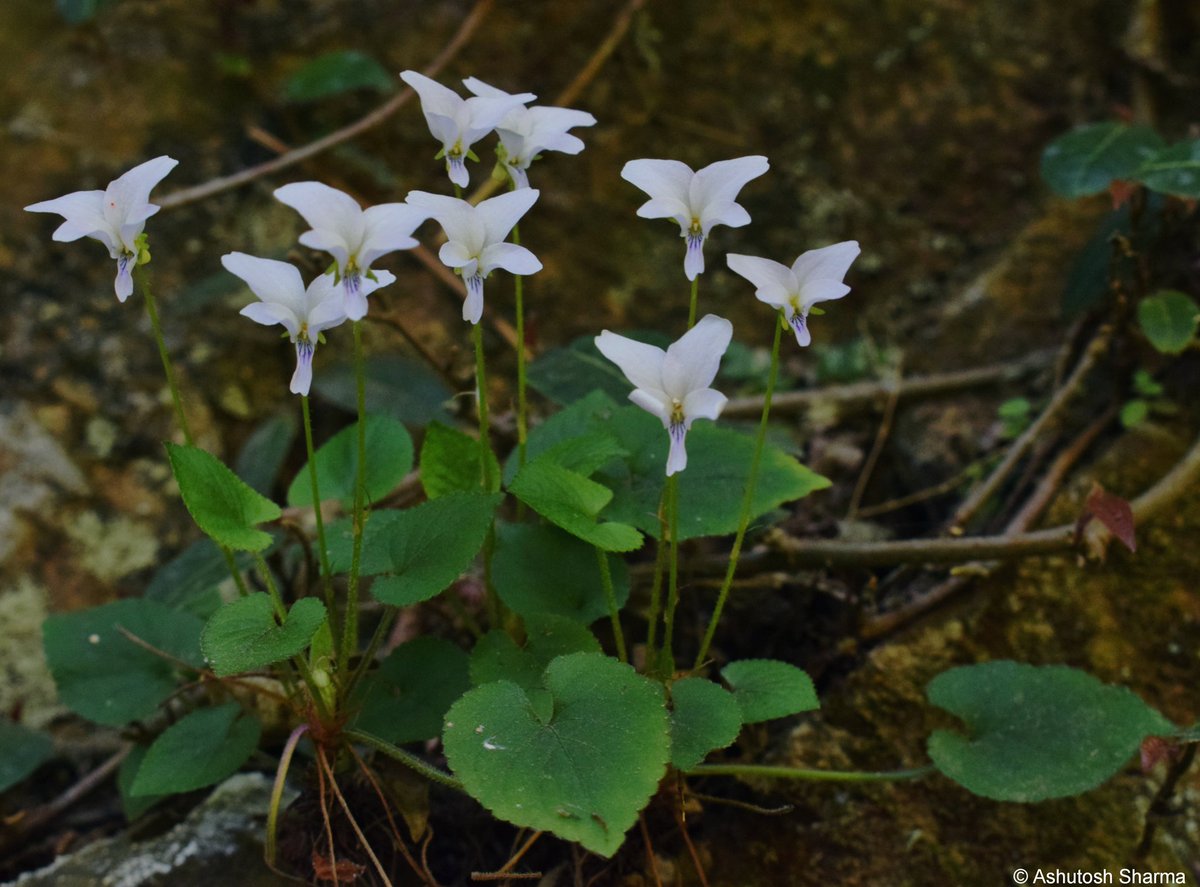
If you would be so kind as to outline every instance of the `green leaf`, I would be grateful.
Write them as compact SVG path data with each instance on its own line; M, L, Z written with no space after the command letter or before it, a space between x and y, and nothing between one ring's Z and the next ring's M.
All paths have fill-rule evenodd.
M1083 197L1104 191L1113 180L1129 180L1145 162L1159 153L1165 145L1154 129L1144 126L1131 126L1116 122L1106 122L1079 127L1055 140L1042 152L1041 167L1043 177L1052 190L1064 197Z
M509 486L509 491L539 514L573 535L606 551L622 552L635 550L642 545L642 535L631 525L613 521L598 522L598 516L614 496L610 489L580 474L543 457L527 463Z
M430 599L446 588L468 569L482 546L502 494L451 493L409 509L380 511L372 514L365 527L361 575L381 575L372 585L372 594L381 602L402 606ZM329 529L331 568L336 572L348 570L352 551L352 529L349 522L340 522Z
M227 563L220 549L211 539L203 538L198 540L157 571L144 592L144 597L177 609L186 610L204 621L223 604L219 588L226 582L232 582ZM236 566L244 571L255 562L252 555L239 551L234 557Z
M529 365L527 375L528 385L560 405L572 404L598 390L617 401L625 401L631 389L628 381L616 365L602 356L595 346L593 335L586 335L573 340L567 347L549 350ZM666 336L656 332L632 332L625 335L664 348L669 342Z
M128 754L122 762L117 775L117 783L123 812L127 821L132 822L161 801L167 795L153 795L135 796L131 793L135 779L150 746L139 744L133 746Z
M260 551L271 545L272 537L267 533L254 528L257 524L278 519L281 514L279 507L244 483L216 457L196 447L166 443L168 456L185 505L199 528L221 545L234 550Z
M754 659L729 663L720 673L732 690L742 714L743 722L748 724L780 718L817 709L820 705L813 682L804 671L790 664L774 660Z
M365 483L365 492L368 503L381 499L393 490L412 469L414 449L411 437L402 423L387 416L368 415L366 421L365 447L367 469ZM343 429L318 449L315 455L320 495L324 500L337 499L347 508L353 507L358 461L358 425L355 423ZM293 480L287 492L288 505L295 507L312 505L311 481L307 462Z
M345 50L327 53L311 61L290 77L284 89L285 100L293 102L305 102L347 93L360 89L369 89L382 93L389 93L394 87L394 78L377 60L358 51Z
M232 702L215 707L199 709L190 713L162 733L148 749L134 779L130 793L133 798L187 792L220 782L238 770L256 749L261 732L261 725L257 719L248 715L239 717L242 708L236 703Z
M269 496L280 474L285 459L297 435L297 421L291 412L278 414L262 422L246 441L239 453L234 465L235 473L254 489L265 496Z
M1194 339L1200 309L1188 295L1174 290L1164 290L1142 300L1138 306L1138 319L1142 330L1154 348L1164 354L1180 354Z
M143 599L128 599L87 610L49 616L43 625L44 651L62 702L79 715L101 724L117 727L153 714L160 703L173 693L178 683L176 663L134 643L121 633L121 628L170 657L200 669L203 664L199 641L203 623L192 614Z
M526 641L521 647L505 631L493 630L478 641L470 656L470 678L472 684L479 685L497 681L512 681L527 690L535 690L540 687L542 674L551 661L560 656L584 652L601 652L600 644L588 629L571 620L554 616L536 616L526 620Z
M451 421L444 405L455 396L443 379L422 362L398 355L371 356L365 360L365 399L368 413L386 415L411 425L424 425L432 420ZM314 376L314 388L318 394L353 414L357 414L357 392L354 365L348 361L331 365Z
M417 638L399 646L362 682L361 707L354 723L355 728L397 744L437 738L441 731L444 717L451 704L470 689L467 653L443 638L427 636Z
M525 524L497 524L497 542L492 564L492 581L502 601L521 616L556 615L586 624L609 614L597 560L590 545L554 527ZM617 606L622 607L630 595L628 574L623 559L608 555Z
M679 534L681 540L713 535L732 534L737 528L755 442L752 437L705 422L693 426L687 438L689 465L679 476ZM669 440L660 420L633 406L616 410L607 427L631 455L620 469L604 468L596 478L614 491L613 501L604 513L609 520L628 522L657 539L660 529L657 513L665 484L665 465ZM804 466L788 454L768 443L764 449L751 515L754 519L786 503L830 486L830 481Z
M1152 190L1178 197L1195 200L1200 198L1200 139L1175 144L1162 150L1142 163L1133 177Z
M1149 398L1153 398L1161 396L1164 392L1163 386L1155 379L1151 373L1143 369L1139 369L1133 374L1132 385L1133 389L1138 395Z
M1149 405L1147 401L1137 398L1124 403L1119 415L1119 419L1123 428L1132 429L1143 423L1149 415Z
M444 741L448 761L468 791L497 817L520 826L548 831L606 857L613 856L665 773L668 756L668 727L661 686L637 674L632 668L602 654L581 653L555 659L544 673L542 686L552 703L539 713L523 688L506 680L485 685L468 692L447 713Z
M1116 773L1135 752L1146 735L1171 735L1179 729L1128 689L1106 685L1085 672L1062 666L1033 666L1004 660L952 669L935 677L926 688L929 701L962 719L969 735L942 730L934 731L927 744L930 757L941 772L975 794L998 800L1031 802L1079 794L1097 786Z
M227 604L209 619L202 633L201 644L205 656L217 676L226 676L256 670L299 654L307 648L312 638L326 618L325 606L320 600L310 597L302 598L294 603L281 625L278 621L271 598L265 593L257 592Z
M89 21L102 9L113 4L116 0L55 0L55 4L60 14L69 24L76 25Z
M434 422L427 429L420 457L420 474L422 485L428 498L433 499L451 492L473 492L481 489L480 446L478 439L456 429ZM487 457L492 465L492 477L499 477L499 463L489 449Z
M603 430L606 423L618 408L616 402L602 391L595 391L553 415L532 429L527 440L527 461L534 460L548 450L562 442ZM514 451L505 464L504 480L506 484L511 482L519 469L518 454Z
M53 742L48 735L14 723L7 718L0 716L0 794L21 781L34 772L40 765L51 757L53 750Z
M673 683L671 687L672 710L670 716L671 762L678 770L687 771L699 764L711 751L728 746L735 740L742 727L742 713L736 697L716 684L703 678L687 677Z

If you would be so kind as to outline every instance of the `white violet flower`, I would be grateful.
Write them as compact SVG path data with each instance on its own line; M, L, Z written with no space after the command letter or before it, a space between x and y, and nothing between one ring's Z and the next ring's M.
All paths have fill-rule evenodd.
M391 203L370 207L364 211L354 199L343 192L318 182L311 181L288 184L275 190L274 195L279 201L295 209L313 228L300 236L299 242L308 247L330 253L336 261L336 280L344 285L344 309L346 317L352 321L360 321L367 313L366 294L379 286L368 287L366 283L379 273L371 270L372 263L385 254L400 249L408 249L419 245L412 233L429 216L406 203Z
M514 274L529 275L541 270L542 264L532 252L525 247L505 242L509 233L539 197L540 193L537 189L520 189L491 198L474 205L462 199L418 191L410 192L408 199L412 205L426 212L442 226L447 238L439 253L440 260L463 278L467 291L462 314L464 320L477 325L483 313L483 281L493 270L500 268Z
M685 437L694 420L700 418L717 419L728 399L710 386L732 338L732 324L726 319L711 314L705 316L691 329L665 350L604 330L594 341L603 355L617 365L636 388L628 397L633 403L658 417L669 432L670 443L666 469L667 477L685 469L687 464Z
M415 71L407 70L399 75L419 96L423 112L431 132L443 145L438 157L445 157L447 171L451 182L465 188L469 183L469 174L465 164L466 157L478 160L471 150L473 144L494 130L503 117L514 108L537 98L532 94L477 96L466 99L434 80Z
M843 298L851 289L842 280L853 261L861 252L857 241L846 241L822 248L803 252L790 267L768 259L736 254L727 254L728 267L758 287L755 294L760 301L784 311L784 318L794 329L798 344L803 347L811 344L811 335L807 325L808 314L816 303Z
M241 314L263 325L281 324L296 347L297 365L290 384L292 393L307 395L311 386L313 353L323 331L337 326L346 320L342 289L330 274L321 274L305 289L299 270L286 262L256 257L234 251L222 257L222 264L230 272L243 280L260 300L242 308ZM394 281L394 275L380 270L375 279L363 283L364 294Z
M91 237L103 243L117 262L115 293L123 303L133 292L132 270L138 264L144 264L150 258L143 242L139 242L147 219L159 211L159 207L148 202L151 191L179 162L164 155L141 164L111 182L105 190L80 191L25 207L25 211L57 213L66 219L53 234L54 241L69 242L85 237Z
M509 111L496 127L502 150L498 152L501 162L517 188L529 188L527 172L532 162L545 150L575 155L581 152L585 146L583 141L568 131L575 126L595 126L596 118L588 112L571 109L548 106L527 107L522 103ZM467 88L477 96L496 98L515 97L472 76L463 81Z
M714 163L696 172L679 160L641 159L627 162L621 173L622 177L647 193L652 198L637 209L637 215L644 218L672 218L681 225L681 234L687 243L684 267L687 279L691 281L704 271L703 244L714 225L740 227L752 221L745 209L735 202L739 192L749 181L765 173L770 168L766 157L754 155Z

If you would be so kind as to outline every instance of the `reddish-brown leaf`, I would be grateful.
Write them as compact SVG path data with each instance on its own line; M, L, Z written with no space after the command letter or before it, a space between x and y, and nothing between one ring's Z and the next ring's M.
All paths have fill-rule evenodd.
M1143 773L1150 773L1158 763L1170 763L1179 757L1180 748L1165 738L1151 736L1144 739L1140 747L1140 762Z
M1113 210L1118 210L1129 201L1139 186L1137 183L1121 180L1113 180L1109 186L1109 190L1112 201Z
M1093 487L1086 500L1084 513L1080 517L1079 529L1083 528L1090 519L1094 518L1119 540L1131 551L1136 551L1136 543L1133 513L1128 501L1105 490L1097 483L1093 483Z
M312 854L312 863L315 877L319 881L336 882L340 884L353 884L366 870L365 866L356 864L348 860L338 860L335 864L315 850Z

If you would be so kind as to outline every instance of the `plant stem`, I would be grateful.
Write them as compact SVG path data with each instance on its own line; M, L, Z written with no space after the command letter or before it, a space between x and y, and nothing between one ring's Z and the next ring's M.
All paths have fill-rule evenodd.
M150 320L165 377L171 394L175 416L187 445L194 446L194 440L182 402L180 390L176 380L171 360L165 344L156 303L144 266L137 266L134 270L135 281L143 293L147 314ZM220 546L225 561L240 595L245 597L249 592L235 559L228 547Z
M465 792L461 781L452 775L429 764L420 758L376 736L356 730L346 730L343 735L348 739L364 744L404 764L432 781L461 792Z
M733 544L725 577L719 592L716 603L693 667L698 669L703 665L732 586L742 546L749 524L757 484L772 398L778 375L782 331L784 327L777 317L767 385L759 427L740 515L738 528Z
M600 573L603 588L610 615L618 657L623 663L628 661L626 646L619 618L619 611L614 588L607 554L599 547L595 547Z
M273 865L276 857L276 839L278 815L287 776L295 750L299 741L308 729L308 724L301 724L292 731L285 744L276 773L271 794L266 825L265 856L268 865Z
M476 323L472 328L472 337L475 351L476 367L477 405L479 423L479 455L481 470L482 485L485 492L489 492L494 488L491 467L490 426L486 382L486 368L482 337L482 326Z
M291 661L295 666L307 688L310 696L324 721L329 721L330 713L305 657L301 654L292 657ZM277 620L281 625L286 621L288 611L276 586L271 572L261 553L255 553L256 564L262 576L276 614Z
M311 490L318 541L318 551L322 580L322 585L328 617L332 622L334 616L334 600L326 537L321 505L322 501L320 496L309 402L308 395L302 395L301 399L306 448L311 485Z
M353 522L352 564L347 587L346 609L343 618L342 640L338 653L338 674L345 673L351 656L358 646L358 627L359 585L365 514L366 443L365 368L362 345L361 320L353 323L357 408L357 457Z
M893 781L922 778L935 772L937 768L932 764L917 768L892 771L834 771L764 765L741 764L700 764L685 772L689 776L742 776L807 780L814 781L869 782Z
M150 320L166 379L171 395L175 414L186 442L189 446L194 445L194 440L182 402L180 391L175 377L172 363L165 345L155 299L150 286L144 266L138 266L135 270L136 280L143 293L147 313Z
M517 374L517 425L518 447L518 466L523 466L526 460L527 438L526 358L524 313L523 304L523 276L514 274L515 288L515 295ZM514 244L520 245L519 225L513 225L512 240Z
M668 661L673 662L673 633L675 613L678 602L678 474L672 474L667 481L667 507L670 537L668 594L664 620L665 626L664 630L663 649Z
M699 274L691 281L690 302L689 308L688 327L689 331L695 325L697 310Z
M646 651L646 662L652 666L656 661L655 648L657 637L658 621L661 609L662 582L665 569L669 527L666 515L667 501L667 488L664 487L657 512L660 526L651 590Z

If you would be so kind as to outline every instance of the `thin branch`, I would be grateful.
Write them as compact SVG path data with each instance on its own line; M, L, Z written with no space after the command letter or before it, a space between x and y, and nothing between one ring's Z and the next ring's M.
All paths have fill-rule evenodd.
M204 199L280 171L354 138L384 122L412 100L416 94L411 88L407 88L357 121L316 140L273 159L230 175L219 177L202 184L170 193L155 200L160 207L167 209ZM455 34L442 50L422 72L433 78L453 59L474 34L494 4L494 0L478 0Z
M1080 391L1089 373L1107 350L1113 331L1110 326L1103 326L1084 352L1070 376L1054 394L1046 408L1012 444L1001 461L988 477L970 493L956 511L951 522L952 528L962 529L991 497L1050 424L1057 420L1065 408Z
M8 848L19 838L27 836L45 826L103 783L116 771L132 749L131 745L122 748L105 760L97 767L83 776L55 799L35 809L21 820L14 830L5 834L5 840L0 841L0 847Z
M847 519L854 519L858 514L862 500L891 430L899 398L899 394L902 366L898 364L895 369L895 376L892 383L893 389L889 395L872 447L860 472L847 509Z
M1004 363L909 378L901 381L898 386L894 381L869 381L775 394L772 404L772 415L801 412L817 404L835 403L842 407L885 403L893 393L901 400L929 397L970 389L1013 382L1050 365L1056 353L1055 349L1034 352L1019 360ZM722 412L723 416L757 416L761 411L764 400L761 396L731 399Z
M362 831L336 781L335 775L322 750L318 747L317 758L319 766L324 768L332 790L349 822L353 831L374 865L383 883L389 887L394 887L385 870L366 837Z

